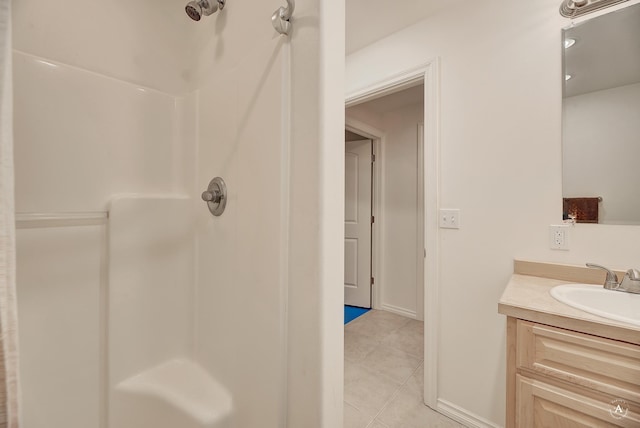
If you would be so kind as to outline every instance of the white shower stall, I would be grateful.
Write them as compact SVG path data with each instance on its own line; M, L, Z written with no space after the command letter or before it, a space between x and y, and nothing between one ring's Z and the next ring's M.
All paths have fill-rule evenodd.
M342 423L342 236L322 232L337 229L343 212L343 131L344 5L315 0L297 0L289 37L276 33L270 19L275 10L286 4L284 0L227 0L224 9L195 23L185 13L185 1L167 0L134 2L83 0L48 2L13 1L14 97L18 303L24 428L166 428L339 427ZM224 214L214 218L199 196L215 176L223 177L229 190Z

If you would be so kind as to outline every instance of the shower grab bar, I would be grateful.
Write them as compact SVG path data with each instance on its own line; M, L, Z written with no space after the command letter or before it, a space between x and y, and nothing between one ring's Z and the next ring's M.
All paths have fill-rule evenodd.
M106 224L109 216L107 211L100 211L98 212L75 212L53 213L16 213L15 217L16 229L27 229L41 228L64 227L89 226Z
M284 7L284 6L277 9L272 16L272 23L274 27L280 34L289 35L291 24L290 20L292 16L295 9L295 0L286 0L288 6Z

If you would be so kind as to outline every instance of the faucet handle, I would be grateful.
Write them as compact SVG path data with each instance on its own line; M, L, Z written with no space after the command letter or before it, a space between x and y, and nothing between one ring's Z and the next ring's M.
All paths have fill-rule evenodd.
M618 288L619 284L618 278L616 274L612 271L604 266L592 263L586 263L586 266L590 268L594 268L603 270L607 272L607 275L605 281L604 288L609 289L614 289Z
M629 278L630 279L634 281L640 281L640 271L632 268L627 271L626 274Z

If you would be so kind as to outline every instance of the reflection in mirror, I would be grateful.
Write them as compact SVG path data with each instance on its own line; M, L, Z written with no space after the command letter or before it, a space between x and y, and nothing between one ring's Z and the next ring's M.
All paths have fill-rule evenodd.
M579 222L614 224L640 224L640 3L591 19L563 30L563 162L563 218L574 218Z

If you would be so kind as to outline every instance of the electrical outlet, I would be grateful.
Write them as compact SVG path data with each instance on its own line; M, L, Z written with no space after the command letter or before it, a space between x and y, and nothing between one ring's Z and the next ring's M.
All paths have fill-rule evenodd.
M460 229L460 209L440 209L440 217L439 224L440 228Z
M551 249L562 250L569 250L569 237L570 225L549 225L549 240Z

